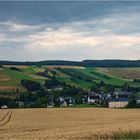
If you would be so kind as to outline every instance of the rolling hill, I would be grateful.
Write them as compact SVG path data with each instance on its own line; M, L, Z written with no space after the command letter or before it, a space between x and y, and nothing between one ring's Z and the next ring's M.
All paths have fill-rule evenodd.
M83 88L84 89L88 89L93 85L102 81L103 81L108 84L117 85L123 85L126 81L129 85L137 87L140 86L140 83L136 82L134 84L133 80L137 78L138 79L140 79L140 69L139 67L129 68L101 68L93 67L73 66L60 66L44 65L41 67L34 65L29 66L27 65L4 65L0 70L0 89L1 91L6 90L14 90L18 88L20 90L27 90L23 87L22 87L20 83L22 79L26 79L41 82L39 83L43 82L48 78L41 76L37 75L38 72L42 72L46 70L47 69L48 70L48 74L51 76L55 73L56 76L59 81L64 82L67 84L72 85ZM22 71L11 70L10 67L15 67L21 70Z

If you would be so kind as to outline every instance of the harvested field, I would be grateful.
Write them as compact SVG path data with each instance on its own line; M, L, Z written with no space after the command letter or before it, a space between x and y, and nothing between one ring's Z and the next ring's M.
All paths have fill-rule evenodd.
M10 77L4 73L4 69L0 69L0 81L7 81L11 80L11 77Z
M21 86L0 86L0 91L12 91L17 89L17 88L21 90L21 91L25 91L25 88Z
M28 75L34 79L47 79L47 78L42 76L36 75Z
M41 138L48 139L60 139L85 138L92 135L97 134L110 133L119 129L124 130L124 131L130 129L136 130L140 130L140 110L136 109L130 110L132 109L114 109L92 108L62 108L64 109L57 108L54 108L50 109L14 109L13 111L9 109L10 110L0 110L0 139L4 138L5 139L9 138L14 139L37 139Z
M28 68L28 66L22 65L4 65L5 68L15 67L20 69L24 69Z
M46 65L43 67L46 67L50 69L59 68L57 67L66 68L79 69L85 69L85 67L81 66L72 66L60 65L54 65L56 66L52 65Z
M97 68L98 71L108 74L113 75L117 77L120 77L126 79L140 79L140 68Z
M43 68L34 68L34 71L38 73L38 72L42 72L46 70Z
M1 112L0 116L1 114L0 121L0 127L4 126L10 121L13 111L14 110L7 110L4 112L5 111Z

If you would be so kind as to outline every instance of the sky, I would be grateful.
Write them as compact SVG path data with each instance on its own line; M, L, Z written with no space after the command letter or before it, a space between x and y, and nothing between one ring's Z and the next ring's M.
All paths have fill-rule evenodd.
M79 61L87 59L119 59L140 60L140 1L74 1L19 1L21 2L15 1L0 1L0 60L25 61L55 60L74 60Z

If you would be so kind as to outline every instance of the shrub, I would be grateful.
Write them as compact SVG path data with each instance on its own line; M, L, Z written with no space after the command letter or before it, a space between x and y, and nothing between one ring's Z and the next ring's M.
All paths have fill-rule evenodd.
M10 67L10 70L20 71L21 73L22 70L16 67Z
M35 81L27 80L23 79L25 80L21 80L21 84L30 91L35 91L40 89L41 87L40 83L39 83Z

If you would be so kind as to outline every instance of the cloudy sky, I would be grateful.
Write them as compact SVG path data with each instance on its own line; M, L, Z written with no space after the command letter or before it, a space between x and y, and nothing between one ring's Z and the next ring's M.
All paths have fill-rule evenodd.
M75 2L58 1L48 2L50 1L42 2L26 2L28 1L20 2L2 2L1 0L0 5L0 60L16 60L20 61L27 60L57 60L55 59L64 60L73 60L96 59L140 59L140 2L133 2L127 1L121 2L101 1L99 2L95 1L83 2L79 1Z

